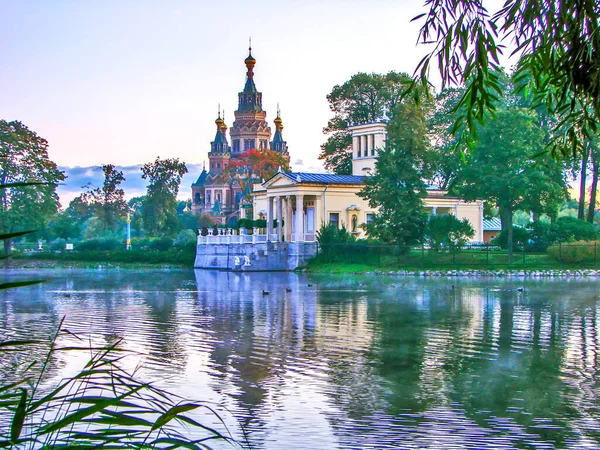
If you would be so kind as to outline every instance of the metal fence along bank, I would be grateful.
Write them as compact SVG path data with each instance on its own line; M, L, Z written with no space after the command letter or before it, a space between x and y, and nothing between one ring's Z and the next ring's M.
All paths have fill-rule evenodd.
M359 243L331 244L322 244L315 262L321 263L360 264L381 268L442 268L463 267L467 268L512 266L521 268L566 267L598 268L600 264L600 246L597 241L586 243L562 243L547 247L525 246L515 246L511 260L508 250L489 244L472 244L458 247L432 248L426 245L414 246L390 245L376 245Z

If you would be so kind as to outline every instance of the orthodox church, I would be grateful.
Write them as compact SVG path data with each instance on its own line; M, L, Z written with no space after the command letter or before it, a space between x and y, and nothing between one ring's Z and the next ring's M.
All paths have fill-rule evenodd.
M287 145L282 136L282 122L279 112L274 120L275 132L271 141L271 130L266 121L266 113L262 108L262 93L257 90L254 81L254 67L257 62L250 52L245 61L247 70L244 90L238 94L238 108L235 112L235 120L230 131L231 147L227 138L227 127L220 113L215 121L217 130L209 154L209 170L204 169L192 187L193 211L208 214L215 223L232 224L241 217L266 220L267 227L263 234L257 229L253 232L252 243L297 243L303 245L294 247L293 254L304 256L305 245L316 242L317 231L322 224L344 225L357 239L366 237L364 225L369 223L379 211L358 195L365 185L365 178L375 173L379 150L386 145L388 120L384 113L381 118L371 123L356 124L348 128L352 136L352 175L338 175L321 173L279 172L266 181L258 179L250 167L246 178L226 176L224 170L250 150L270 149L279 152L289 161ZM424 201L425 207L431 215L453 215L460 219L468 219L475 231L474 242L483 242L483 201L467 202L444 191L431 186ZM231 243L232 235L219 236L199 237L199 246L222 238ZM251 198L251 204L242 204L242 199ZM240 242L251 236L236 236Z
M226 224L233 224L241 217L242 199L248 196L252 183L260 182L255 176L251 167L246 168L247 174L243 183L240 173L233 177L226 170L230 163L238 161L250 150L271 150L279 152L289 161L287 145L282 136L283 125L279 110L274 120L275 132L272 137L271 129L266 119L267 114L262 107L262 93L257 90L254 80L254 68L257 61L252 55L250 46L248 56L244 62L247 70L244 90L238 94L238 108L234 113L235 119L229 133L230 140L228 140L228 128L220 111L216 120L216 133L208 155L209 161L208 170L204 167L196 182L192 184L192 212L208 215L215 223Z

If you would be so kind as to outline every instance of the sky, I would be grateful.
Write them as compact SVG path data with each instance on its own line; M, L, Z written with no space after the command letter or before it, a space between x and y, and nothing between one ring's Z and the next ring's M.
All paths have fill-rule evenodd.
M189 197L189 184L196 178L215 134L215 120L219 103L225 111L226 124L231 125L239 91L243 89L246 71L243 61L248 53L248 37L252 36L252 52L257 61L254 78L271 126L279 102L293 170L323 172L318 156L324 137L322 130L331 114L325 97L335 85L343 83L357 72L413 71L426 50L416 46L419 24L409 21L424 10L421 1L393 0L368 1L364 0L215 1L89 0L33 1L1 0L2 18L0 30L0 119L19 120L50 142L49 155L70 177L59 190L63 204L81 190L82 174L100 174L92 168L108 162L127 169L133 179L140 174L130 169L157 158L179 158L188 164L191 173L183 180L181 194ZM140 194L127 191L128 196Z

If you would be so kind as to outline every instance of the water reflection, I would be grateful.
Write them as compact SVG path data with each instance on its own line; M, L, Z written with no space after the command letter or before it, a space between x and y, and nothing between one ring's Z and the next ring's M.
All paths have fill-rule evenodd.
M2 338L27 336L48 339L64 315L70 331L91 336L97 344L123 339L126 347L146 355L142 375L189 398L211 400L230 410L248 431L252 445L258 448L418 448L423 447L468 448L539 448L599 446L598 344L598 287L595 281L517 281L311 277L295 274L244 274L198 271L77 271L66 273L48 272L49 281L43 285L0 294L0 318ZM51 370L56 377L74 369L80 360L72 355L56 360ZM5 378L10 376L10 360L1 360ZM28 275L16 273L11 278Z

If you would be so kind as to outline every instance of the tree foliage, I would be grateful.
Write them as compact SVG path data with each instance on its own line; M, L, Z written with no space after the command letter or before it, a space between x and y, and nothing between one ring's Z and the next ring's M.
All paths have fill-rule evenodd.
M365 188L357 194L366 199L371 208L379 208L378 212L367 226L368 235L389 243L411 245L422 241L427 218L423 201L427 194L424 179L430 176L426 171L427 166L424 162L429 152L429 142L426 135L425 111L423 107L409 103L396 104L393 118L388 127L388 138L386 148L380 150L376 165L376 174L365 179Z
M403 73L390 72L384 75L374 74L358 73L341 85L336 85L327 97L331 111L335 114L323 131L328 137L326 142L322 144L319 159L323 160L326 169L337 174L350 174L352 170L351 137L347 129L349 125L374 121L381 116L385 108L391 115L400 101L402 94L410 80L409 76Z
M56 191L57 184L65 179L64 173L58 169L55 163L49 159L48 150L48 142L29 129L22 122L0 120L0 184L6 187L0 191L0 229L4 232L31 230L43 227L57 210L59 206L59 200ZM11 238L4 240L5 252L10 254Z
M463 246L476 234L468 219L459 220L454 215L436 215L429 218L426 230L426 235L431 248L438 250L442 248L459 248Z
M467 162L458 176L453 188L458 194L466 200L484 199L496 205L500 210L503 228L507 230L509 257L512 258L512 216L517 209L556 217L560 203L566 199L566 185L560 164L548 157L538 157L544 146L544 131L537 125L534 113L522 108L505 106L498 110L495 119L489 121L481 131L480 138L467 158Z
M89 184L86 186L88 190L80 195L78 203L82 204L86 204L89 210L98 220L104 230L110 232L115 230L118 219L123 218L127 212L128 206L125 200L125 195L124 190L119 187L125 179L123 172L116 169L114 165L110 164L105 164L100 167L104 175L104 181L102 187L96 187ZM72 206L76 207L76 204Z
M286 155L274 150L264 149L252 149L239 154L235 159L232 158L220 174L220 179L224 182L230 185L237 182L244 193L251 193L252 184L262 180L267 180L277 173L278 170L286 171L290 171L289 157Z
M483 5L483 0L427 0L425 4L429 11L412 20L423 20L418 42L433 47L416 68L422 89L429 91L430 65L437 63L443 86L465 84L465 90L459 102L464 111L456 121L455 132L466 123L464 138L476 136L476 121L482 122L489 113L494 113L502 90L501 83L500 57L506 41L515 48L510 55L518 58L515 74L515 92L526 93L532 100L532 106L543 105L557 118L552 150L565 153L570 149L573 154L584 147L585 140L597 133L600 114L600 10L596 0L583 0L575 2L567 0L530 2L522 0L507 0L499 10L490 13Z
M179 226L176 209L177 205L176 200L182 177L187 171L185 163L181 162L177 158L161 159L157 157L154 162L144 164L141 169L143 179L148 181L146 198L143 204L143 222L146 233L151 236L166 234L173 235L177 233Z

